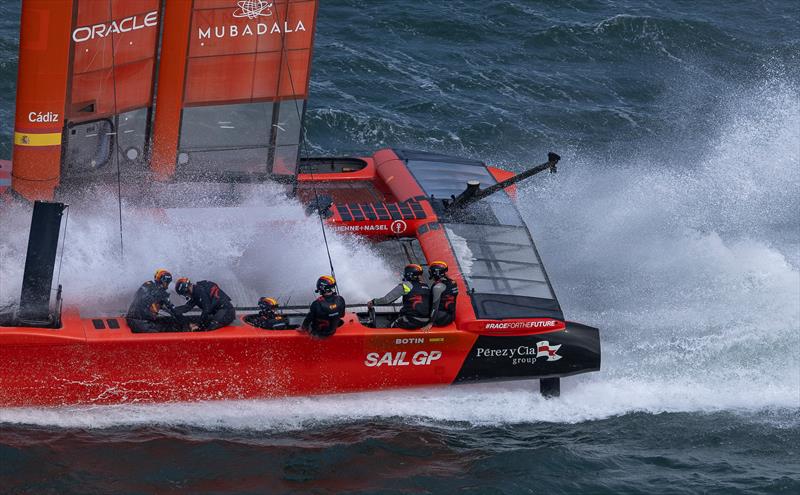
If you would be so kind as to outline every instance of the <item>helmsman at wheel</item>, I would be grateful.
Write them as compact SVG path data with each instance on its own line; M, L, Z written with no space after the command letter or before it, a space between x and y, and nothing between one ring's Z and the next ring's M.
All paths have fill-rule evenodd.
M422 279L423 271L421 266L417 264L409 264L404 267L403 281L388 292L384 297L373 299L367 303L370 308L376 305L387 305L402 297L402 307L396 320L392 323L391 327L411 330L423 328L429 323L431 304L431 292L429 287Z

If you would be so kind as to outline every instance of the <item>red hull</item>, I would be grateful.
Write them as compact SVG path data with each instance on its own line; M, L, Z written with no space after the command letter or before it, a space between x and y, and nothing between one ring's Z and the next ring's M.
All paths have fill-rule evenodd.
M248 399L382 390L407 387L446 385L482 377L464 377L465 366L472 360L480 360L481 350L474 347L480 335L450 327L424 333L363 327L353 313L346 316L344 325L331 339L317 340L295 330L263 331L237 321L237 325L206 333L132 334L122 318L98 320L84 319L73 313L64 315L62 330L0 327L0 361L4 364L0 377L0 406L4 407ZM535 377L561 376L590 370L576 367L572 373L546 369L554 364L541 359L544 372ZM525 337L531 343L544 338L553 343L568 332L562 331ZM508 342L512 348L522 341L518 338Z
M0 328L0 362L4 363L0 379L0 406L54 406L72 404L97 404L266 398L270 397L348 392L452 383L477 336L452 329L422 334L367 328L360 325L354 315L347 315L346 324L329 340L316 340L296 331L263 331L243 324L206 333L132 334L122 318L117 319L120 329L105 328L98 331L91 320L81 319L76 314L64 314L63 329L57 331L25 328ZM372 352L393 353L393 364L366 366L367 356ZM400 352L406 353L399 362L394 363Z
M426 332L364 327L355 313L347 313L343 326L332 337L319 341L297 331L264 331L238 321L232 326L205 333L133 334L123 318L85 319L74 308L63 312L61 329L0 326L0 406L44 406L262 398L380 390L405 387L445 385L459 382L500 379L560 377L600 369L600 343L597 329L563 321L557 301L492 292L475 277L471 285L445 228L451 220L441 218L429 196L398 151L382 150L369 158L344 160L361 166L323 173L321 167L300 176L299 198L309 201L321 193L330 194L334 202L328 222L330 228L386 239L413 238L426 259L446 261L462 295L457 300L456 320L452 325ZM497 244L504 250L483 255L502 256L528 248L532 264L540 263L525 228L509 227L518 238L502 238ZM495 178L504 178L502 171L471 162L436 163L437 169L487 171ZM507 284L519 279L502 272L495 273L496 280ZM538 285L553 294L543 270ZM527 264L493 258L492 263L514 266ZM487 249L484 238L474 241L473 249ZM346 180L351 188L325 187ZM419 153L412 159L423 162L431 158ZM319 192L303 185L313 181ZM508 242L522 243L509 250ZM406 260L392 260L402 267Z

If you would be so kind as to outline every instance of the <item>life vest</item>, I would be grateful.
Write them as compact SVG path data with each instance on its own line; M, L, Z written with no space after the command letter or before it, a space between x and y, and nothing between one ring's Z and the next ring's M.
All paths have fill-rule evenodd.
M431 302L431 291L429 286L424 283L416 281L403 281L404 294L402 300L402 308L399 314L425 320L430 318Z
M338 327L344 312L344 299L337 295L327 298L320 296L315 302L315 306L312 310L313 314L312 326L311 330L314 335L325 336L333 335Z
M452 316L455 316L456 306L456 300L459 293L457 284L451 279L447 277L444 277L436 283L445 284L445 289L440 297L438 311L442 311L447 313Z
M202 309L211 312L222 307L231 301L230 297L223 291L220 288L216 283L204 280L196 283L193 290L193 299L196 305L200 306L199 302L201 301L201 293L204 291L211 305L210 308L200 308Z

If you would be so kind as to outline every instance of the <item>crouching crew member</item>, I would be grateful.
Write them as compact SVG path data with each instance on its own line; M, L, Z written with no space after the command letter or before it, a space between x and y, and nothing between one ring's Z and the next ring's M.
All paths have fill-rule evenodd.
M342 324L342 319L345 313L346 304L344 299L336 293L336 282L334 278L329 276L321 276L318 280L316 286L316 292L321 295L311 304L309 311L302 324L301 330L309 332L313 337L328 337L334 334L339 326Z
M429 277L433 284L431 288L431 308L432 306L430 321L433 326L439 327L449 325L455 320L456 304L456 300L459 292L457 284L446 275L449 266L444 261L434 261L429 266Z
M267 297L261 297L258 302L258 306L260 311L258 314L244 316L244 321L249 324L256 327L269 330L283 330L296 328L296 326L290 325L289 320L286 316L277 313L278 303L275 299Z
M180 331L183 322L180 314L169 300L168 287L172 280L172 275L166 270L160 269L155 272L154 280L145 282L137 291L126 316L126 320L133 333L155 333L165 331ZM166 311L170 316L159 315L162 310Z
M175 284L175 292L187 298L187 303L175 309L182 314L189 311L196 306L200 308L201 314L197 323L200 330L214 330L231 324L235 318L235 310L228 295L223 292L216 283L208 281L200 281L194 284L187 278L179 278Z
M423 270L421 266L416 264L405 265L403 280L383 297L369 301L367 305L371 308L376 305L385 305L393 302L402 296L402 306L397 319L392 323L391 328L414 329L420 329L429 323L431 307L431 292L429 286L422 281Z

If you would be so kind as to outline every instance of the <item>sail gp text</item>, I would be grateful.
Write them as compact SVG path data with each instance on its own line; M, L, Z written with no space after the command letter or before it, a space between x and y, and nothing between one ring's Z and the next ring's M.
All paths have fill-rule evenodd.
M404 351L398 352L387 352L382 354L375 352L367 354L364 364L368 367L393 366L424 365L429 365L433 362L440 359L442 355L441 351L432 350L434 351L421 351L415 352L408 360L408 353Z

